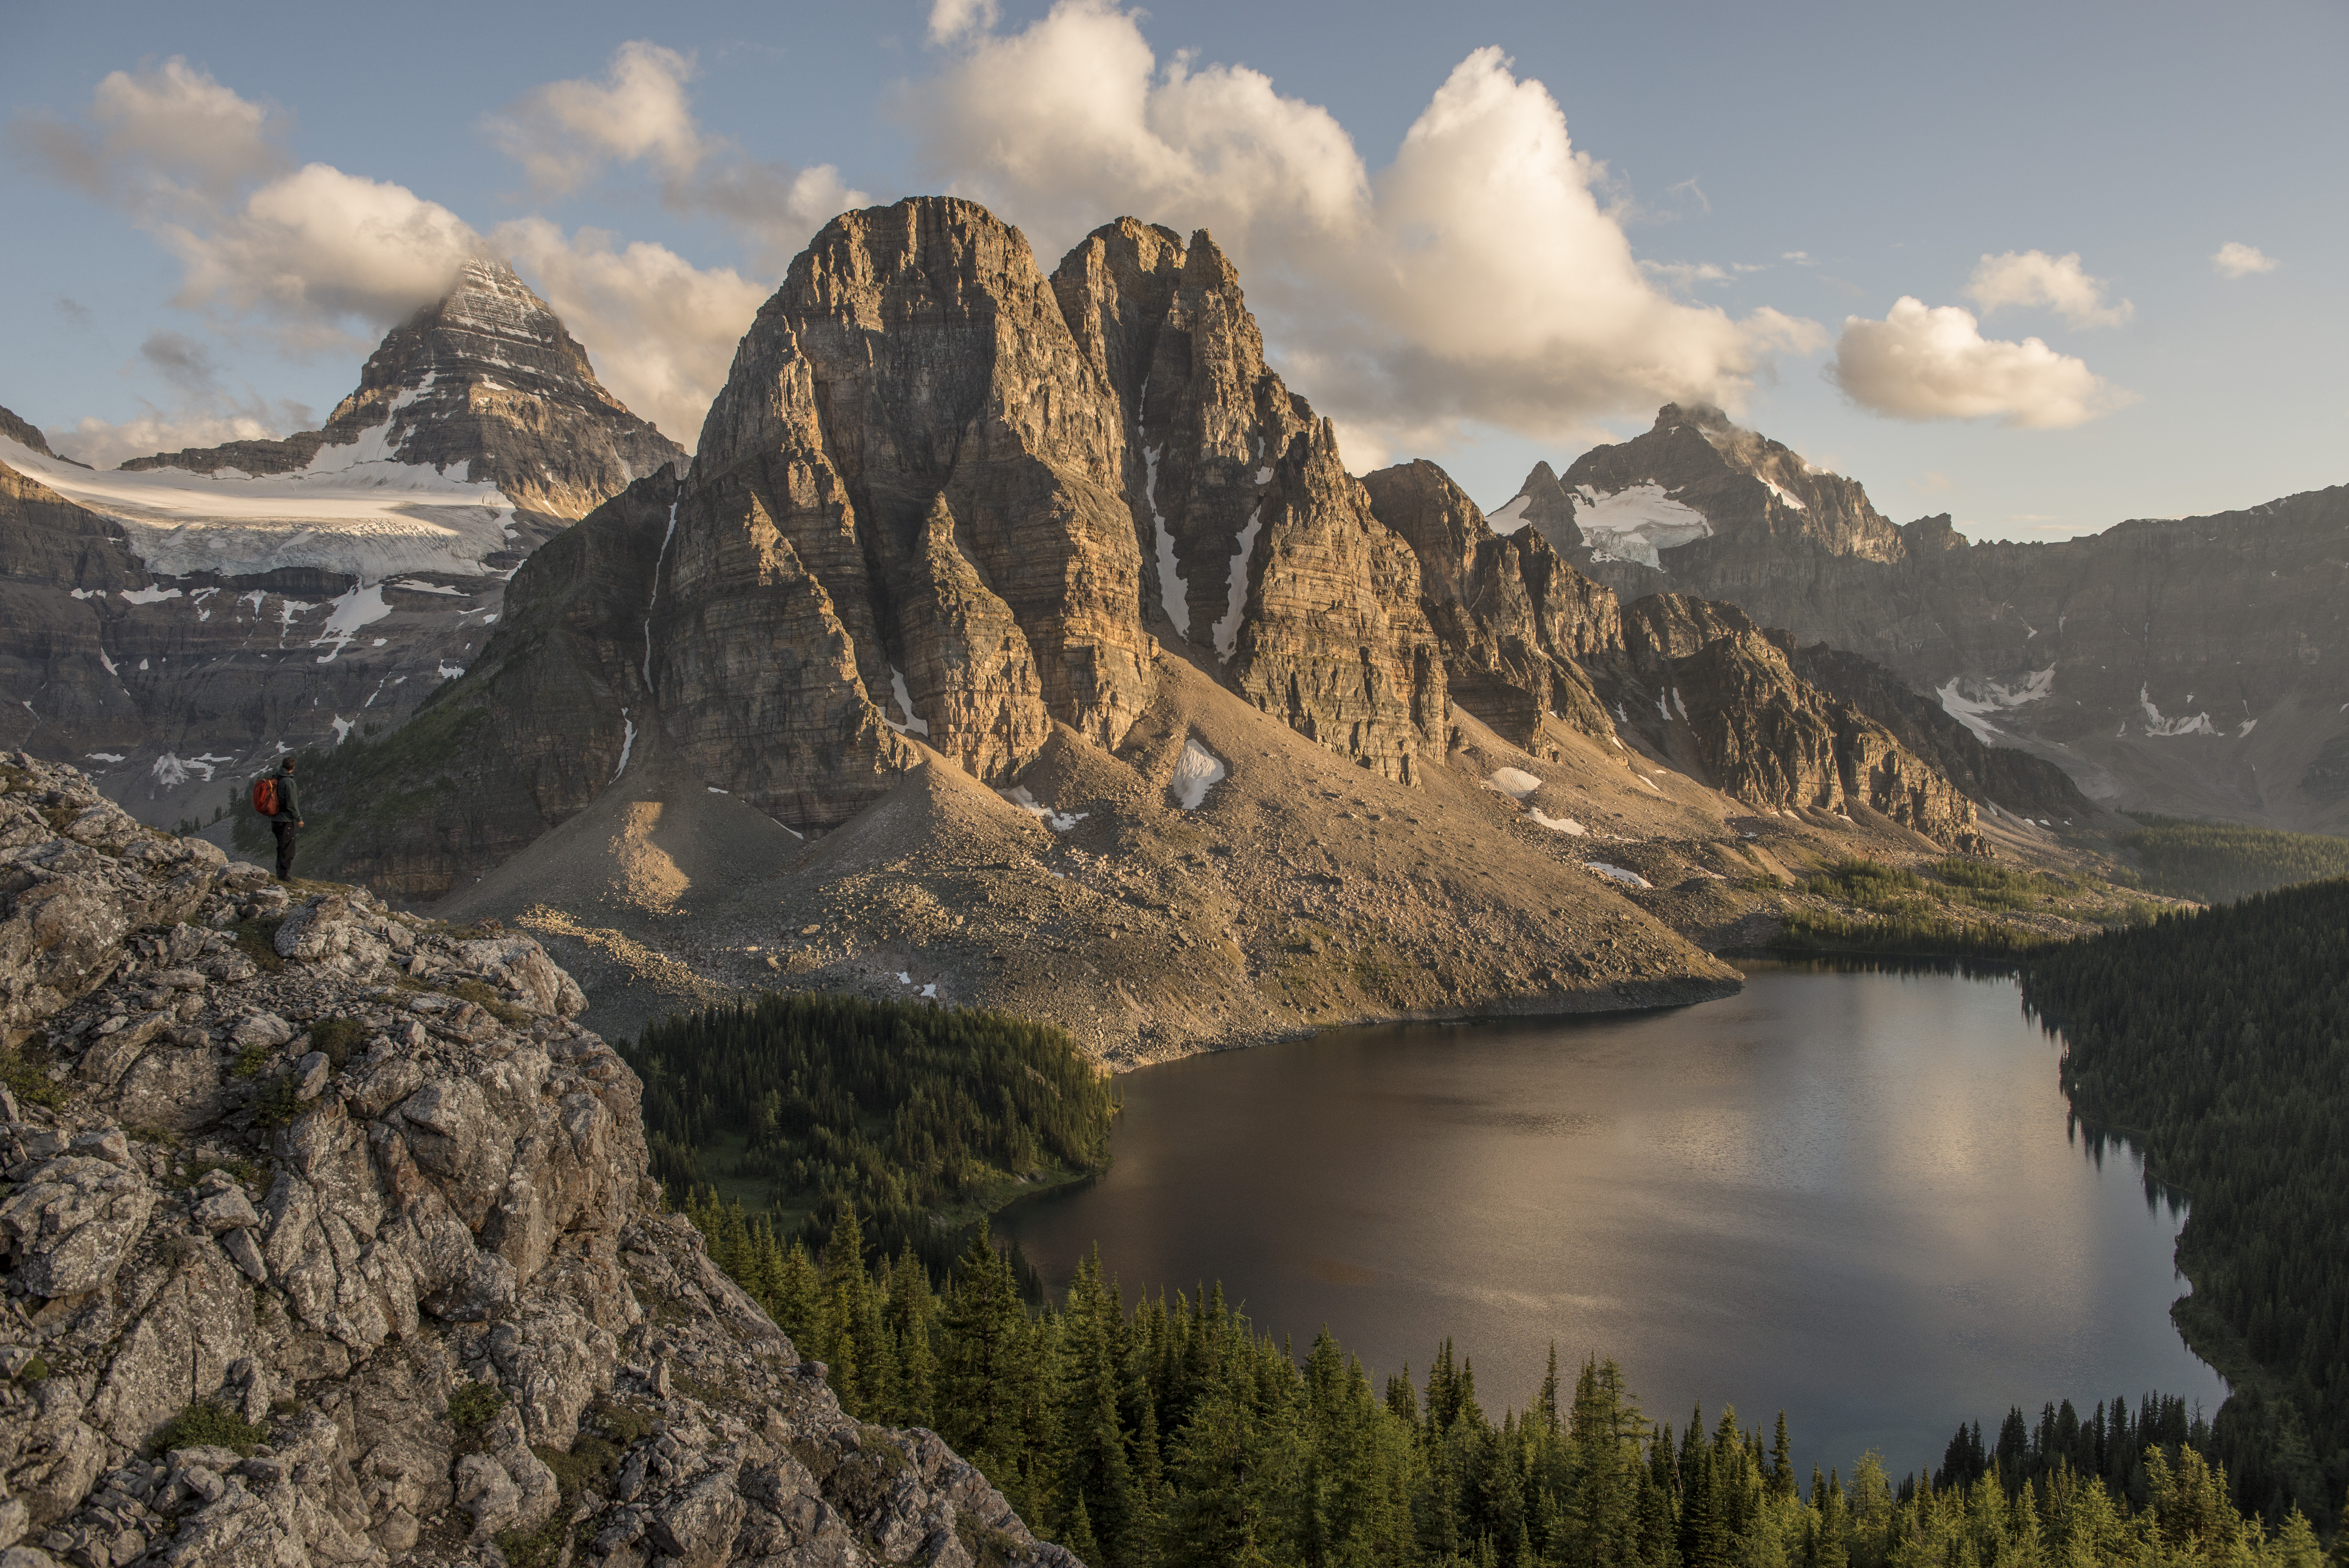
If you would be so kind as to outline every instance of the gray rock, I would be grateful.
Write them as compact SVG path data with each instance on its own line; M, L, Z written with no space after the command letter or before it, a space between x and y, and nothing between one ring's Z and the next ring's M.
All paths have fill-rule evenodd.
M243 1190L232 1187L213 1194L197 1204L191 1213L191 1220L209 1233L216 1233L226 1231L258 1227L261 1220Z
M295 1032L293 1026L285 1019L271 1012L255 1012L245 1015L231 1030L231 1037L241 1046L268 1047L282 1046L291 1039Z
M331 1065L325 1053L313 1051L301 1057L296 1065L296 1099L304 1101L314 1100L323 1091L331 1071Z
M44 1161L18 1179L19 1186L0 1203L0 1254L13 1260L15 1284L30 1295L51 1298L84 1295L109 1283L143 1231L157 1196L141 1175L111 1161L69 1153Z

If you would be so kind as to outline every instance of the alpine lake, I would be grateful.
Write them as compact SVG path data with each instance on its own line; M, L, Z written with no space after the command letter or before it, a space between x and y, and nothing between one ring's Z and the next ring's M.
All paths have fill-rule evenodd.
M1727 1402L1749 1428L1786 1413L1800 1466L1850 1467L1871 1448L1895 1474L1935 1465L1957 1425L2069 1398L2085 1415L2098 1400L2160 1391L2216 1410L2226 1387L2181 1341L2168 1309L2188 1287L2172 1263L2182 1209L2148 1191L2138 1158L2073 1126L2058 1080L2059 1042L2024 1015L2013 978L1751 962L1740 995L1688 1008L1593 1017L1359 1027L1126 1074L1111 1170L1092 1183L1016 1208L999 1222L1056 1289L1094 1246L1128 1296L1218 1283L1257 1329L1304 1346L1326 1325L1380 1384L1407 1363L1420 1380L1442 1339L1474 1363L1478 1398L1493 1416L1535 1398L1553 1343L1567 1383L1587 1356L1616 1359L1647 1414L1682 1428L1701 1401L1708 1428Z

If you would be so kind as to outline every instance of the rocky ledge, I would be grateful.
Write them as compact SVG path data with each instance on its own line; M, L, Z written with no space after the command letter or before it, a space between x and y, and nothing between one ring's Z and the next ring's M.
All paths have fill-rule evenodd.
M534 941L486 927L455 931L390 911L363 891L276 883L203 843L155 833L103 799L78 772L0 753L0 1568L418 1563L651 1565L1029 1563L1078 1568L1067 1552L1035 1541L999 1494L931 1433L858 1424L768 1317L709 1262L699 1236L647 1180L637 1080L604 1041L574 1022L586 999Z

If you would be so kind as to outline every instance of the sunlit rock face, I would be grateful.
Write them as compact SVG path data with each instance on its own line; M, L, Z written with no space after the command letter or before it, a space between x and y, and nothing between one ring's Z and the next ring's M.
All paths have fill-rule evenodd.
M89 764L113 793L160 817L206 814L227 796L214 780L263 765L283 748L336 744L354 730L392 726L472 662L502 613L506 580L528 552L636 480L683 461L682 449L614 400L559 319L503 264L468 262L449 294L388 334L362 370L359 385L319 430L144 458L100 473L65 459L22 419L0 418L0 553L12 602L0 657L12 698L0 739Z

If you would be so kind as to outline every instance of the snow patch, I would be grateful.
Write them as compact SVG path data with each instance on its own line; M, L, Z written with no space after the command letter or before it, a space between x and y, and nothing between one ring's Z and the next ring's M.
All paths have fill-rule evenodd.
M1547 830L1563 832L1572 836L1585 836L1588 830L1576 820L1570 818L1556 819L1549 817L1537 809L1528 807L1526 814L1529 819Z
M383 596L382 583L356 586L330 602L330 614L320 635L310 643L313 648L333 643L330 652L316 661L321 664L331 663L352 643L360 628L388 617L392 612Z
M1065 833L1071 830L1083 820L1090 816L1090 812L1061 813L1047 805L1037 802L1029 789L1023 786L1000 793L1005 799L1035 816L1055 833Z
M653 655L652 639L653 608L657 603L661 565L665 563L666 552L674 534L678 501L673 499L661 547L658 552L647 603L647 614L645 624L645 655L643 666L644 682L648 692L652 689L650 668Z
M1186 596L1186 584L1180 574L1174 551L1174 542L1154 499L1156 475L1163 447L1145 449L1145 499L1153 518L1162 606L1182 636L1190 637L1190 614Z
M405 578L390 582L388 586L413 593L464 597L471 597L465 592L451 585L430 583L410 578Z
M112 764L119 764L127 759L126 755L105 752L92 752L86 755L86 759L98 760Z
M1487 517L1487 522L1495 534L1504 535L1513 533L1525 526L1527 521L1526 513L1530 504L1530 496L1522 492Z
M1997 744L2002 736L1988 716L2044 699L2052 694L2056 667L2053 663L2044 669L2032 673L2013 686L1955 676L1935 691L1945 712L1962 724L1985 744Z
M1797 511L1807 511L1807 507L1802 500L1767 478L1762 478L1761 481L1772 494L1784 505Z
M705 788L710 793L723 796L730 795L731 791L717 787L712 786Z
M1585 862L1585 868L1621 885L1640 889L1652 889L1652 884L1643 877L1627 869L1608 862L1595 861Z
M927 721L917 717L912 707L908 686L904 674L892 664L890 667L893 700L898 710L905 716L903 722L889 718L885 711L884 722L901 735L910 732L927 738L931 732Z
M1578 488L1584 504L1578 507L1575 521L1597 559L1630 561L1661 571L1660 552L1712 535L1713 531L1702 512L1669 497L1661 484L1649 483L1609 494L1586 484Z
M119 677L118 667L100 646L98 655L100 663L109 676Z
M1237 538L1235 552L1230 560L1226 614L1213 627L1214 644L1220 660L1227 662L1236 649L1237 636L1244 612L1248 590L1248 567L1255 542L1261 531L1260 506L1251 511L1250 518Z
M2140 705L2147 720L2146 732L2150 737L2170 737L2195 734L2216 735L2218 731L2207 713L2198 713L2190 717L2165 718L2149 697L2149 687L2140 685Z
M1211 752L1195 737L1187 739L1183 752L1176 761L1169 787L1182 810L1195 810L1200 808L1209 789L1228 776L1227 766Z
M2255 727L2259 720L2255 718L2242 720L2239 727L2239 738L2248 737Z
M150 775L156 787L167 789L179 787L193 777L206 783L211 782L218 767L233 759L208 753L184 758L167 751L157 758L151 767Z
M1542 779L1523 769L1506 767L1494 771L1485 781L1485 787L1506 795L1522 803L1541 787Z
M625 772L632 753L635 728L632 719L624 718L625 727L623 750L611 781L616 782Z
M182 591L177 588L166 589L153 583L139 589L118 591L119 596L127 602L136 604L150 604L182 596Z

